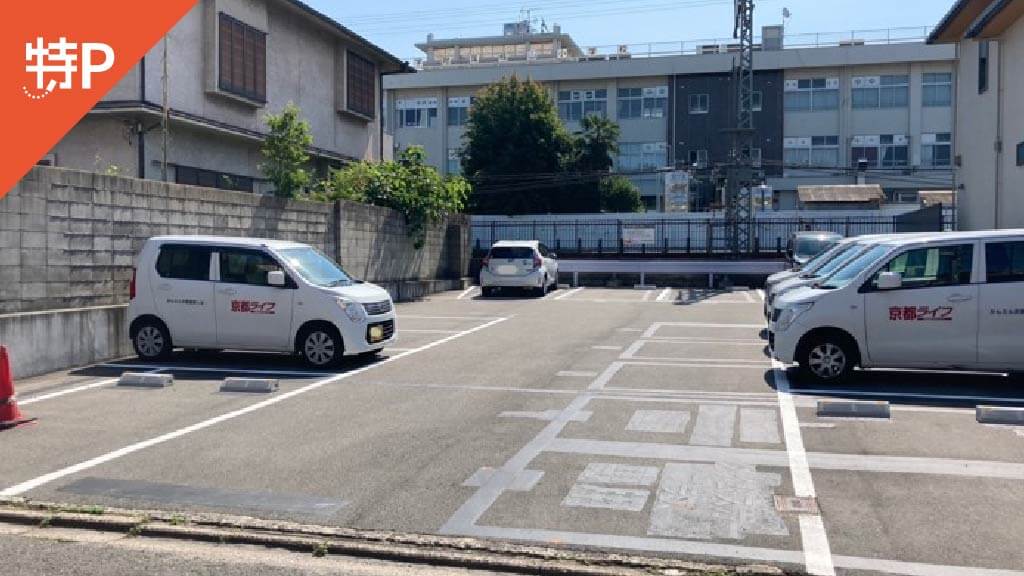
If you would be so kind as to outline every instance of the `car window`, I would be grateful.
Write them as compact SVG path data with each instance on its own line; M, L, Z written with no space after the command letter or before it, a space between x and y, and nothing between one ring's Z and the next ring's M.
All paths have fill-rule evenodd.
M228 249L221 249L219 253L220 267L220 282L267 286L267 273L271 271L282 270L278 263L266 253L254 250Z
M533 259L533 248L527 247L504 246L502 247L494 247L491 249L490 256L496 259Z
M279 255L290 265L292 269L308 282L315 285L331 287L352 285L352 279L346 274L344 270L327 257L317 250L311 247L294 248L282 249L278 251Z
M543 244L538 244L538 249L540 253L543 257L549 257L550 253L546 246Z
M837 239L833 238L798 237L795 242L794 255L802 257L812 257L828 249L837 243Z
M878 274L882 272L894 272L902 275L902 288L914 288L970 284L974 247L971 243L961 245L935 246L910 250L897 255L878 271L871 280L871 287L876 286Z
M815 271L814 276L821 277L826 277L830 275L843 267L864 251L868 249L868 246L856 244L849 247L851 248L837 255L822 265L819 269Z
M998 283L1024 281L1024 242L995 242L986 244L985 250L986 256L986 282L991 283Z
M175 245L162 245L156 263L157 272L162 278L192 280L209 280L210 254L210 248L201 246Z
M820 285L820 288L827 289L836 289L844 287L857 277L867 268L873 265L877 260L885 255L892 247L884 245L879 245L868 250L850 261Z
M853 245L851 244L846 244L839 246L833 246L828 250L814 257L805 264L802 269L806 273L813 273L830 260L851 249Z

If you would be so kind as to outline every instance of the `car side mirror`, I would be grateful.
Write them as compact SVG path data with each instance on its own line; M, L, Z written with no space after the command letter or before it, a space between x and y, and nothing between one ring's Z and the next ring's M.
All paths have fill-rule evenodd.
M285 275L283 271L277 270L267 272L267 281L268 285L276 287L283 287L285 284Z
M902 286L902 277L899 273L886 271L879 274L876 285L879 290L888 290L897 289Z

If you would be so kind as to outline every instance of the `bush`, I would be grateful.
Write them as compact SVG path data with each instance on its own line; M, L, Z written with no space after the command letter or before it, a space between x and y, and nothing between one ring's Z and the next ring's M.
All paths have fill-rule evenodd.
M628 178L620 176L605 178L600 184L600 195L601 211L606 212L643 212L644 208L639 189Z
M311 194L314 199L325 200L343 199L396 209L404 215L416 248L423 247L428 226L441 220L449 214L458 213L464 208L470 189L468 182L460 177L442 178L434 168L424 163L425 155L422 147L414 146L403 151L398 161L380 163L362 162L353 163L339 170L333 170L328 180L322 182L319 190Z

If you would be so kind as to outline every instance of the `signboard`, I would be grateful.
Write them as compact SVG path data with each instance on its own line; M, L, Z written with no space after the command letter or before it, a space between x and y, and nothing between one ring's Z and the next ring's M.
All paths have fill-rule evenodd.
M665 190L664 199L664 212L689 212L689 194L690 176L686 171L676 170L664 174L664 186Z
M642 245L652 246L655 245L655 227L627 226L623 226L622 231L622 242L624 247L638 247Z

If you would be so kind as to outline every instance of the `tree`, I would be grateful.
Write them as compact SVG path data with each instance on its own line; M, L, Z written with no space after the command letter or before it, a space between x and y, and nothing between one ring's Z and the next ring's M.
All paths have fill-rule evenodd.
M541 84L513 77L489 86L477 96L469 115L461 161L464 175L475 183L470 205L476 213L549 213L557 204L554 199L562 189L562 176L573 153L573 139L560 120L550 95Z
M306 167L310 159L306 151L313 142L309 123L301 118L301 109L290 101L279 114L266 114L264 119L269 131L262 150L263 157L267 160L260 165L260 169L275 186L275 195L283 197L292 197L306 187L310 181L310 174Z
M644 208L639 189L628 178L621 176L611 176L603 180L599 185L601 212L641 212Z
M404 213L415 248L423 247L428 226L441 220L447 215L461 211L464 207L470 191L469 183L461 177L442 178L434 168L425 164L425 154L422 147L412 146L403 151L398 161L379 163L355 162L339 170L333 170L328 180L322 183L322 189L312 194L314 198L322 200L344 199L392 208Z
M583 118L581 124L582 130L574 141L576 153L575 159L575 169L580 172L608 172L613 164L613 157L618 154L619 149L618 144L620 129L618 125L609 119L594 115L588 115Z

